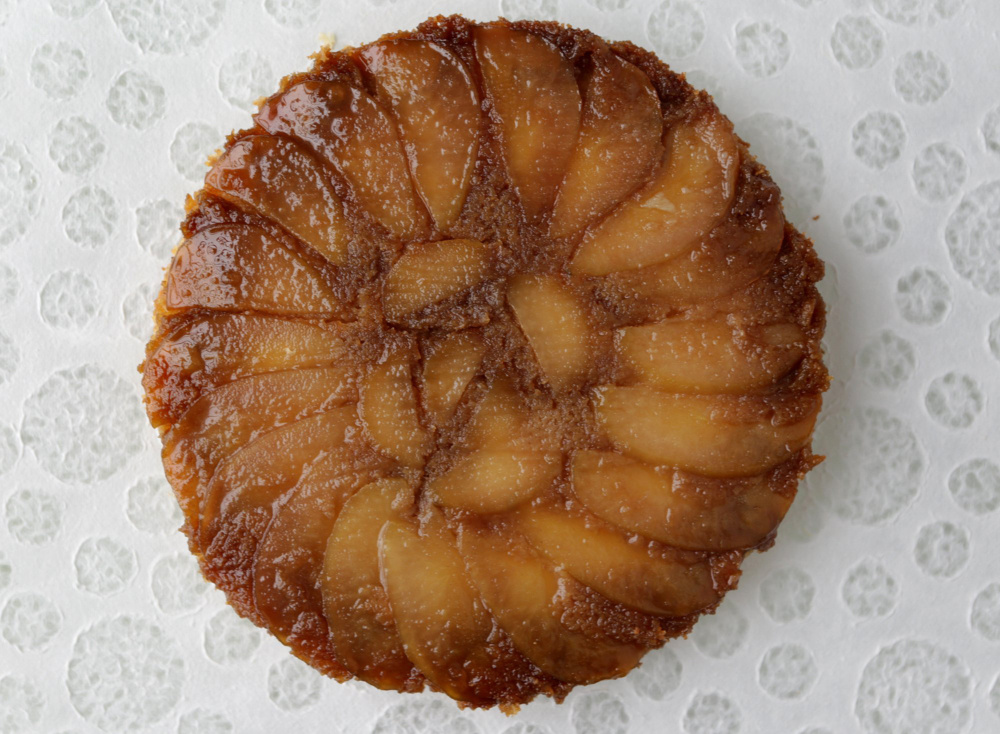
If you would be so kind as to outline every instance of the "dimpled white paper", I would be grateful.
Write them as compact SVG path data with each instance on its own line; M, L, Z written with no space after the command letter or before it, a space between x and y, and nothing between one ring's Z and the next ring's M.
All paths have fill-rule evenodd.
M0 0L0 732L368 732L493 734L784 733L950 734L1000 732L1000 83L1000 5L994 0L488 0L473 2L346 0ZM199 188L205 160L230 130L248 125L254 99L276 88L280 75L305 68L325 33L339 46L361 43L446 11L470 15L553 18L647 47L712 94L783 188L789 218L813 238L829 269L822 287L831 311L826 342L833 381L815 443L830 458L809 477L769 553L748 558L740 587L688 639L673 642L624 679L579 689L562 706L539 700L510 720L498 712L462 712L440 695L403 696L325 680L227 608L221 594L203 582L176 528L181 520L161 473L156 435L143 418L137 370L151 325L149 307L177 236L184 195Z

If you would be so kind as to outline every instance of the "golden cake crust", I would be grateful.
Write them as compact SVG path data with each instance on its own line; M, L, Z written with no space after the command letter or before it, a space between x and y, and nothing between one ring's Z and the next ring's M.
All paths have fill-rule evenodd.
M354 676L384 689L444 691L464 705L514 708L541 693L562 699L574 685L626 674L647 650L685 633L736 584L744 555L770 546L802 476L819 460L810 453L812 427L829 380L820 349L826 311L815 287L824 270L809 241L782 219L779 190L711 101L646 50L550 22L476 23L454 16L436 18L363 47L317 53L312 70L284 78L277 93L261 102L254 126L230 135L199 192L189 199L179 246L156 304L156 327L143 368L148 415L162 435L164 467L185 515L184 531L206 577L222 589L237 612L269 630L309 664L340 681Z

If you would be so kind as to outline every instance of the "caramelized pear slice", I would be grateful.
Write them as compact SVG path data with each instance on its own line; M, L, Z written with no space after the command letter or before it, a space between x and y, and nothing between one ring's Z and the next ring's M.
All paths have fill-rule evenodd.
M213 226L196 234L181 245L172 262L167 279L165 300L168 311L177 311L198 307L221 310L251 310L286 315L328 314L339 311L337 296L323 280L318 272L304 257L280 243L259 227L235 224Z
M777 323L748 327L727 324L727 316L723 314L707 320L672 320L659 323L620 329L616 350L620 362L637 381L666 391L690 393L741 393L769 385L789 372L801 359L804 353L805 335L797 325L792 323Z
M715 588L710 564L705 557L671 549L637 536L628 537L612 526L594 516L551 503L535 503L522 507L517 514L517 527L535 548L574 578L614 601L646 613L661 616L683 616L700 610L718 601L721 595Z
M752 548L768 537L784 516L791 504L798 477L798 462L794 459L768 473L749 478L720 480L681 472L668 467L657 467L611 452L581 451L574 456L572 464L572 485L575 496L592 512L610 523L674 547L693 550L719 551Z
M425 517L419 531L413 523L400 520L389 521L382 531L379 548L382 579L405 651L408 657L436 688L457 700L476 705L486 705L524 697L521 681L532 674L530 663L510 645L509 639L495 628L494 620L484 606L467 573L453 536L438 511L432 510Z
M427 449L427 436L420 423L418 412L417 398L412 379L411 365L406 350L399 350L389 354L383 362L372 367L362 384L360 406L362 418L368 434L376 447L387 455L407 466L420 468Z
M411 691L422 688L422 677L407 657L395 625L394 616L380 578L378 538L386 523L403 515L412 503L412 488L402 479L383 479L364 486L345 503L335 522L326 547L322 580L323 607L336 654L346 668L360 679L378 688Z
M399 123L403 144L417 190L439 230L447 232L460 215L470 183L479 145L480 112L478 95L468 71L455 54L438 44L427 41L402 39L378 43L363 49L359 56L375 81L380 101L393 112Z
M562 390L579 382L586 374L592 362L591 351L592 334L585 308L578 297L559 277L550 275L521 275L513 279L508 291L507 298L548 382L557 390Z
M203 550L202 568L206 576L227 593L230 603L242 614L259 623L260 619L253 605L252 569L258 546L272 520L275 504L295 486L305 471L333 447L340 446L356 428L357 416L355 407L349 406L301 420L269 432L235 453L219 466L207 490L199 527L200 546Z
M346 679L350 675L337 658L330 641L320 588L326 545L339 512L348 499L362 486L379 478L379 472L389 470L386 461L360 454L356 445L332 451L314 465L298 484L286 503L278 508L267 532L259 546L253 568L255 608L271 632L300 656L319 666L321 671L340 680Z
M351 236L341 202L329 185L317 161L293 142L270 136L249 136L238 141L218 158L205 178L206 190L223 198L245 205L277 223L332 262L339 265L345 261Z
M608 52L593 55L582 76L583 110L579 139L560 189L550 225L550 234L555 237L571 236L606 212L647 180L662 155L663 123L659 99L648 78L640 69Z
M424 349L423 366L423 387L422 391L425 407L437 427L442 426L450 420L460 399L471 381L479 370L486 347L479 332L471 330L451 333L429 342Z
M174 490L192 536L198 529L201 498L218 464L240 448L273 429L357 399L357 386L352 369L344 366L267 373L247 377L219 387L196 400L163 438L162 457L166 475Z
M462 456L448 471L428 483L427 490L439 505L472 511L481 514L507 511L542 492L554 482L562 467L560 454L524 447L512 446L508 448L476 450Z
M742 187L741 201L728 218L714 228L688 256L674 258L662 264L612 274L605 279L612 292L612 299L621 302L637 301L658 306L668 312L728 295L762 277L773 266L784 240L784 219L780 203L780 192L775 184L755 177Z
M797 395L779 400L758 397L719 395L715 396L683 395L660 392L645 386L626 387L604 386L596 390L596 415L600 427L619 449L636 458L656 464L666 464L687 471L715 477L752 476L771 469L786 460L809 442L821 402L818 395Z
M687 253L708 233L729 209L734 193L740 157L735 136L730 123L716 110L710 110L694 119L677 124L668 135L660 169L651 182L623 203L604 220L586 233L571 264L574 274L600 275L658 264Z
M246 376L289 369L333 365L346 355L345 326L338 324L315 325L260 315L218 313L184 325L167 334L144 364L143 385L148 399L147 411L154 426L174 423L201 394L218 386Z
M581 98L572 67L553 44L538 35L504 26L488 26L475 29L475 47L487 94L500 124L509 175L527 218L535 221L550 211L574 150L580 126Z
M562 623L562 605L558 599L566 590L566 577L557 572L517 537L503 537L474 520L461 522L459 533L459 548L471 578L487 607L521 652L543 671L569 683L586 684L623 675L637 664L646 647L640 645L613 641L603 636L587 635ZM571 603L587 604L582 598Z
M490 255L488 248L482 243L472 239L458 239L427 243L412 244L397 261L383 282L382 291L383 308L388 321L398 323L429 306L467 291L482 282L488 274Z
M394 121L367 93L346 83L309 81L297 84L265 102L255 117L256 122L269 133L292 136L304 142L343 176L364 208L394 236L404 241L422 239L428 232L427 216L413 189L405 156Z

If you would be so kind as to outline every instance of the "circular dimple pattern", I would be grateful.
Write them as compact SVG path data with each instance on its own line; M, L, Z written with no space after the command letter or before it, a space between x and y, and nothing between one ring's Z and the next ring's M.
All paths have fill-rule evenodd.
M938 645L926 641L906 639L882 648L865 666L858 689L854 711L864 730L872 734L957 734L965 730L971 716L972 683L969 671L964 663Z
M63 514L63 506L52 493L42 490L25 488L17 491L9 497L5 506L6 523L9 533L19 542L32 545L42 545L53 541L62 526Z
M767 162L768 169L782 190L786 214L792 221L805 222L810 218L822 195L825 180L824 165L817 141L807 129L790 119L767 113L760 113L747 118L739 127L740 135L749 141L756 155Z
M105 597L118 593L126 587L137 573L137 562L134 552L112 538L91 538L84 541L78 550L74 562L77 586L82 590L98 596Z
M49 137L49 156L62 172L80 175L86 174L98 165L106 150L106 145L97 127L87 119L77 116L64 119L58 122Z
M900 211L896 202L880 194L864 195L854 202L844 217L844 228L849 242L864 253L873 254L881 251L896 243L899 238L902 227Z
M886 616L895 608L899 595L899 584L880 561L870 558L866 558L857 563L848 571L841 590L841 596L845 604L852 614L863 619Z
M88 275L74 271L60 271L51 275L42 288L39 297L39 310L43 321L51 327L78 330L82 329L97 315L98 287Z
M932 380L925 397L925 405L931 417L939 423L950 428L965 428L971 425L984 408L985 398L981 389L971 376L950 372Z
M818 452L823 453L828 437L836 437L838 446L814 472L817 495L832 511L844 520L866 525L883 522L898 515L915 497L925 466L924 455L911 428L899 418L880 408L866 408L833 414L817 428Z
M149 533L164 533L176 530L182 522L182 514L169 486L163 477L156 476L140 479L127 490L126 513L129 520L137 529Z
M510 19L521 19L525 20L538 19L548 19L556 16L558 9L558 0L500 0L500 14ZM385 3L387 0L376 0L380 3ZM388 0L390 3L396 0Z
M766 21L761 21L737 26L735 38L735 54L740 66L751 76L762 78L773 76L787 64L790 54L790 44L786 33L778 27Z
M834 57L841 65L850 70L856 70L870 68L883 56L885 45L885 35L881 30L869 17L861 15L849 15L842 18L836 23L831 39L831 47Z
M943 201L957 193L965 181L968 171L963 153L956 146L943 142L937 142L926 147L915 157L912 173L913 184L918 194L924 199L934 202Z
M908 322L919 325L934 325L943 321L951 305L951 294L949 286L942 276L935 271L925 267L919 267L897 280L895 303L902 317Z
M664 0L652 11L647 24L647 34L656 50L663 56L670 60L691 55L700 47L705 37L705 19L698 7L687 0Z
M987 514L1000 508L1000 468L991 460L984 458L973 458L962 463L951 472L948 479L948 488L953 499L962 509L976 515Z
M0 387L8 383L18 367L20 360L20 353L15 343L11 337L4 332L0 330Z
M150 338L153 332L153 304L157 293L158 287L150 283L143 283L124 298L122 305L122 319L128 332L136 339L145 342Z
M205 629L204 646L208 658L221 665L243 662L249 660L260 645L261 637L260 631L249 622L237 616L233 610L227 607L214 615L209 621Z
M899 158L906 143L906 132L902 119L895 113L880 110L871 112L865 115L855 123L851 133L851 143L853 152L864 165L875 170L883 170Z
M210 125L198 122L190 122L184 124L178 129L170 146L170 157L176 169L180 174L193 181L199 181L204 178L207 169L205 163L212 150L223 140Z
M273 664L269 669L267 677L267 692L270 699L278 708L287 711L297 711L313 705L320 699L320 674L296 658L288 658L280 662Z
M429 731L438 734L478 734L479 730L471 720L459 716L454 706L450 706L439 700L429 700L409 697L404 701L391 705L380 714L371 730L371 734L424 734ZM537 734L534 730L528 729L517 734Z
M884 330L867 343L859 352L857 362L859 372L867 383L878 388L897 389L912 376L916 363L915 351L912 343L889 330Z
M164 613L173 614L192 611L203 601L207 588L201 576L196 563L189 554L177 554L162 558L154 564L151 577L151 588L157 604Z
M797 568L778 569L769 574L760 585L759 594L760 605L772 620L782 624L806 618L810 613L816 590L813 580L805 571Z
M144 619L131 616L121 616L102 621L82 632L76 639L69 664L66 683L72 705L85 720L101 729L118 731L141 729L162 720L180 699L184 678L184 662L174 641L159 627Z
M770 695L780 699L798 699L804 697L812 687L818 675L818 670L812 654L808 649L799 644L792 643L779 645L771 648L764 654L758 669L758 680L763 690Z
M61 628L62 618L60 612L50 600L36 593L29 592L14 595L9 598L0 615L0 625L4 639L20 651L31 651L44 649Z
M950 578L957 574L967 563L970 552L970 541L968 531L948 521L939 521L923 526L918 533L914 549L914 560L924 573L934 577Z
M965 4L965 0L874 0L874 6L877 12L888 20L907 26L922 24L927 25L933 25L940 21L948 19L957 14Z
M814 494L810 489L810 485L808 475L791 508L781 524L781 532L784 537L789 537L801 543L806 543L815 539L822 530L825 523L822 509L813 499Z
M930 51L914 51L903 55L894 72L893 83L897 93L905 102L921 105L937 101L950 87L950 74L946 65L937 55Z
M0 476L9 471L15 464L20 454L20 448L16 431L10 425L0 425Z
M993 642L1000 642L1000 583L991 583L980 591L976 596L973 603L970 618L970 623L973 630L986 639Z
M53 12L57 15L64 18L74 20L80 19L94 9L100 0L49 0L49 4Z
M136 210L136 237L141 247L152 255L159 261L168 258L171 251L181 238L178 223L183 216L183 210L168 200L160 199L141 203Z
M94 249L105 245L116 230L118 221L118 204L107 190L97 186L88 185L79 189L70 196L62 210L63 228L68 238L78 245L90 249Z
M25 401L22 429L23 444L32 449L43 467L58 479L68 482L90 483L109 478L124 466L142 447L142 427L143 420L134 391L118 375L94 365L86 365L76 368L56 371Z
M945 232L945 238L953 266L958 274L971 282L974 287L991 295L1000 295L1000 179L980 186L964 196L959 206L949 218Z
M0 139L0 247L7 246L24 234L29 224L37 215L40 205L40 182L33 166L21 148L8 141Z
M694 629L691 637L700 651L709 657L718 658L727 658L732 656L743 646L748 630L748 621L739 608L730 603L720 606L713 614L702 617Z
M302 28L316 21L320 7L320 0L264 0L264 7L267 13L281 25L291 28Z
M39 89L48 97L55 100L65 100L76 96L80 91L89 74L87 62L82 50L65 42L60 41L56 43L46 43L38 47L32 55L30 70L30 79L33 85Z
M128 70L123 72L116 77L107 94L106 105L113 120L123 126L136 130L146 130L163 117L165 113L166 103L165 91L162 85L152 77L144 72Z
M13 573L13 568L11 564L7 559L3 551L0 549L0 591L5 590L10 584Z
M605 692L586 692L575 699L570 718L576 734L627 734L629 723L629 717L625 707L621 700Z
M25 678L13 675L5 675L0 680L0 734L16 734L33 729L41 720L45 703L45 698L36 686Z
M1000 154L1000 105L989 111L984 118L981 129L984 143L988 151L998 154Z
M629 679L635 689L641 696L656 701L661 701L679 688L682 679L683 667L681 661L674 652L667 648L649 652L643 659L641 666L629 674Z
M179 53L201 44L214 32L221 22L225 4L224 0L174 0L168 4L157 0L106 0L114 22L127 40L139 46L142 51L169 54Z
M272 87L273 72L270 63L259 52L252 50L243 50L231 55L219 67L218 86L221 94L228 103L242 110L250 112L255 110L254 100L266 95Z
M0 309L6 308L12 305L17 297L20 290L20 286L19 277L16 270L6 263L0 262Z
M682 720L683 730L689 734L735 734L741 730L742 716L740 709L733 701L722 693L714 692L700 692L695 694L684 713Z
M199 708L187 712L181 716L178 723L177 734L229 734L234 731L233 725L223 714Z

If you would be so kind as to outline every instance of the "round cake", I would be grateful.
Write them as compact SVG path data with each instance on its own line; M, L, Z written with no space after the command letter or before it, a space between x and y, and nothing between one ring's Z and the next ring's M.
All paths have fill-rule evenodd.
M270 631L304 661L337 680L358 679L383 689L442 691L464 705L514 710L540 693L562 700L573 686L625 675L651 649L687 632L736 585L745 555L769 547L803 476L818 461L809 446L828 377L820 349L825 307L815 287L824 270L809 241L784 221L778 188L712 101L647 51L553 23L500 21L482 24L447 16L359 48L320 51L310 71L285 77L278 92L260 103L253 126L230 136L188 206L182 236L156 304L156 330L142 368L148 416L162 436L164 468L185 516L184 531L207 579L223 590L236 612Z

